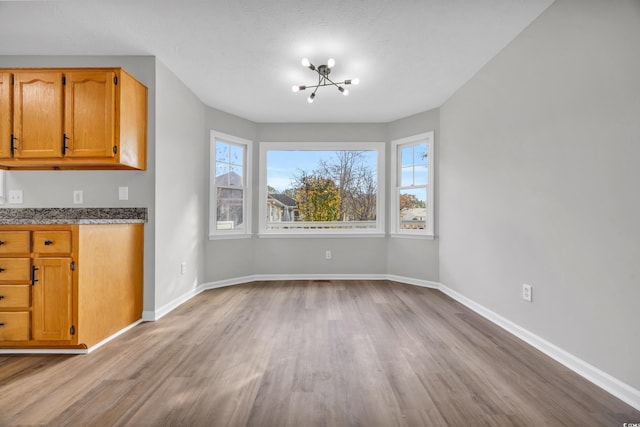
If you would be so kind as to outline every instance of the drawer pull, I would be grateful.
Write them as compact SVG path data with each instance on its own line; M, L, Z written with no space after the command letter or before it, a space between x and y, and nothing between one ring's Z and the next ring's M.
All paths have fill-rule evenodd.
M3 300L5 297L2 295L0 295L0 300Z
M4 323L0 323L0 327L3 327L4 325Z
M1 240L0 241L0 245L4 245L6 242Z
M0 267L0 273L5 271L5 269Z
M53 244L54 242L50 240L45 240L44 243L44 245L49 246Z

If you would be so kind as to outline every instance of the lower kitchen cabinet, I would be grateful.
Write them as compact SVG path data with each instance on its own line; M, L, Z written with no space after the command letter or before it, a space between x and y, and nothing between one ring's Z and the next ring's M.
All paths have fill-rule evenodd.
M0 348L66 348L87 349L141 319L142 313L143 263L143 223L126 224L30 225L0 225Z

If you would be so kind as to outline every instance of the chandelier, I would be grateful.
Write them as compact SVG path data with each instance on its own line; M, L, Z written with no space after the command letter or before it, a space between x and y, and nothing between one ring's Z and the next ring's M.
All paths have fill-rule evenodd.
M359 79L357 78L336 82L332 81L329 77L331 70L335 65L335 61L332 57L328 60L326 65L314 66L307 58L303 58L301 64L318 74L318 83L315 85L294 85L291 91L296 92L308 89L314 89L313 91L307 99L308 104L313 102L319 87L328 86L335 86L343 95L348 96L349 91L341 85L359 85Z

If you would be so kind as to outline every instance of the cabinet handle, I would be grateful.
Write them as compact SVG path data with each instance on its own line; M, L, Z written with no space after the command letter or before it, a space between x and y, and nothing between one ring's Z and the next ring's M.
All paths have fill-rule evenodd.
M6 242L5 241L1 241L0 239L0 245L4 245Z
M70 148L67 145L67 140L71 139L65 134L63 134L62 152L63 155L65 155L67 150Z
M0 323L0 327L3 327L5 324L4 323Z
M0 273L5 271L5 269L0 267Z
M37 281L38 283L38 281L35 277L37 269L38 270L40 269L35 266L32 266L31 278L32 286L34 286Z
M0 300L3 300L5 297L2 295L0 295Z
M45 240L44 243L44 245L49 246L53 244L54 242L50 240Z
M17 138L13 135L11 135L11 152L13 155L14 151L20 151L21 149L22 148L14 143L20 139Z

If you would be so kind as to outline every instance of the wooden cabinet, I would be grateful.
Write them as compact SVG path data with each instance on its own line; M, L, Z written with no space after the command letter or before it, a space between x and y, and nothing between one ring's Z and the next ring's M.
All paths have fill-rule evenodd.
M121 68L107 69L0 69L0 106L2 111L0 129L0 169L146 169L147 107L147 88Z
M71 340L73 333L74 325L72 315L72 258L53 258L35 258L33 266L33 302L32 306L33 328L33 339L40 341L60 340L64 341Z
M143 224L92 224L88 225L0 225L0 348L89 348L139 320L142 315L142 302Z
M13 135L12 140L13 156L18 159L41 158L62 158L63 104L63 74L59 72L32 71L13 73Z

